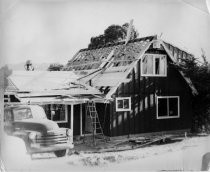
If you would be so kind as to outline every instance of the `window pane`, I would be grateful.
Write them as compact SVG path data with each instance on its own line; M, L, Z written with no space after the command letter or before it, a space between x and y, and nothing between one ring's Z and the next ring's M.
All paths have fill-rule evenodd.
M124 109L129 109L129 99L124 99Z
M159 74L164 75L166 74L166 57L165 56L161 56L160 60L159 69Z
M123 100L118 100L117 103L117 107L119 108L123 108Z
M158 101L158 116L160 117L164 116L168 116L167 113L167 98L159 98Z
M143 65L142 63L142 67L143 69L142 68L143 74L153 74L153 56L151 55L145 55L142 61Z
M160 74L160 59L159 58L155 58L155 74Z
M60 120L65 121L66 120L65 117L65 105L62 105L60 108Z
M53 108L54 108L53 111L55 111L51 114L52 116L52 120L55 121L65 121L66 120L65 113L65 105L54 105Z
M178 98L170 98L169 101L169 116L178 116Z
M26 119L33 118L32 115L31 110L28 108L24 108L20 109L15 109L13 110L14 118L15 121Z

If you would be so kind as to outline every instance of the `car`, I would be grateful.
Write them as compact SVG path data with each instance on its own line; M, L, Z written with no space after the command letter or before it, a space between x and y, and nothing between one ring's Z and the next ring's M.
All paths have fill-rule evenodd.
M66 156L66 152L74 147L73 142L73 133L71 129L65 128L59 128L58 124L52 120L48 120L44 110L41 106L37 105L11 105L4 108L4 129L7 134L21 138L22 138L25 144L27 151L30 155L37 153L53 152L58 157Z

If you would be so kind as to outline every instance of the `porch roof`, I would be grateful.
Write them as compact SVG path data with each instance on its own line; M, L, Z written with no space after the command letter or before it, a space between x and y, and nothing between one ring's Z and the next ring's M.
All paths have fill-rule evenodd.
M26 71L13 71L12 75L10 76L9 77L9 83L12 83L16 90L23 91L35 91L48 90L64 88L68 84L68 87L73 86L69 84L70 83L77 80L78 76L72 71ZM10 88L11 84L9 84L8 89L9 92Z
M50 97L30 97L26 98L20 98L21 104L79 104L84 103L89 100L86 98L81 98L83 99L77 98L68 98L62 99L64 98Z

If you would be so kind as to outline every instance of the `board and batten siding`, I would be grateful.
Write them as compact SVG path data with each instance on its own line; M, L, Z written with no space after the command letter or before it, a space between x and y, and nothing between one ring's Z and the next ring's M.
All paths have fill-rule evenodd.
M192 105L191 98L192 94L190 89L186 82L177 69L176 70L170 62L168 55L167 58L167 77L145 77L141 76L141 69L140 60L128 77L133 79L128 83L122 83L118 88L113 97L131 97L131 112L116 112L116 103L117 102L113 101L110 106L110 136L116 136L134 134L144 133L165 131L187 129L191 129L192 113ZM164 119L157 119L156 114L156 96L180 96L180 118ZM167 54L163 51L152 51L150 50L146 53L152 53Z

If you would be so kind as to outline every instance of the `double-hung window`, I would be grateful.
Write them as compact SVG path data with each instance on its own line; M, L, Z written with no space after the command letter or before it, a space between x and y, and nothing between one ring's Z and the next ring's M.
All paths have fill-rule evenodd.
M131 97L117 97L116 100L116 111L119 111L117 112L122 111L131 111Z
M167 76L167 64L166 55L156 54L145 54L142 59L141 62L141 75L144 76Z
M180 116L180 105L179 96L162 96L160 97L161 96L157 97L157 119L161 119L174 118L179 118Z

